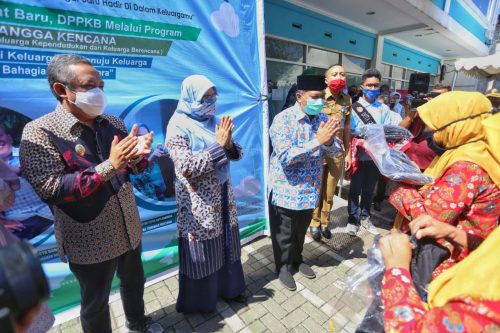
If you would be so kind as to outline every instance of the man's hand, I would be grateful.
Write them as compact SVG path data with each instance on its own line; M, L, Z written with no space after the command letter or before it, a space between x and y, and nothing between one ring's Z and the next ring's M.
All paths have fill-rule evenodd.
M409 224L412 234L415 234L416 239L421 239L426 237L430 237L436 239L444 238L448 238L454 233L457 228L451 225L437 220L428 215L421 215Z
M136 145L137 150L136 154L131 158L135 159L141 156L146 156L152 153L150 148L153 141L154 132L152 131L147 134L137 137L138 128L138 124L134 124L129 135L130 136L136 136L138 140L137 147Z
M322 122L319 126L317 132L317 138L320 144L323 145L330 146L332 143L335 135L340 128L339 123L339 121L332 118L331 118L326 122Z
M392 229L390 233L380 239L378 244L383 256L385 267L386 269L393 268L403 268L409 270L412 253L412 247L409 238L406 234L400 233L397 229Z
M234 128L234 125L230 116L226 115L222 115L220 123L216 125L215 136L216 136L216 140L223 148L228 150L232 149L233 145L232 138L232 132Z
M351 152L349 151L346 152L345 161L345 169L346 171L350 169L352 165L352 159Z
M108 158L112 165L115 170L120 170L126 167L129 160L140 155L136 147L138 143L138 138L134 135L132 135L133 130L130 134L120 141L117 136L114 136L111 146L110 154Z
M4 218L5 217L0 216L0 223L2 223L6 229L10 230L11 231L20 231L26 228L25 227L21 222L20 222L16 220L12 220Z

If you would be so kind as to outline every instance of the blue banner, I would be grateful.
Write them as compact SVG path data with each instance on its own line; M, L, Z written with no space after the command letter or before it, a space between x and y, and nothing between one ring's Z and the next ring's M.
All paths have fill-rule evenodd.
M177 105L182 80L193 74L203 74L216 84L218 93L216 116L227 114L233 118L235 125L234 137L244 148L244 159L231 166L231 175L237 202L241 236L243 241L266 230L263 139L263 106L260 100L262 83L257 21L258 3L252 0L159 1L119 0L35 0L15 1L0 1L0 125L0 130L12 138L11 145L1 144L0 150L11 150L9 164L14 167L17 162L18 147L23 126L29 121L54 110L57 102L51 93L47 81L47 65L55 54L76 53L87 56L104 78L108 105L105 112L123 118L129 128L136 122L143 131L155 131L152 162L147 174L131 177L143 225L143 260L147 278L156 278L176 269L178 264L176 230L176 207L173 183L175 178L172 161L163 146L168 123ZM24 224L26 232L17 236L30 239L37 249L50 283L53 295L49 303L53 311L58 313L80 304L78 284L68 267L57 258L52 215L44 204L38 201L34 205L32 216L18 216L15 211L2 212L3 216Z

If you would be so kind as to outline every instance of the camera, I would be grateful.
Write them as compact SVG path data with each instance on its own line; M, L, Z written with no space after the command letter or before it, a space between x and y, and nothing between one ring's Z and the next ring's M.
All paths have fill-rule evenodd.
M0 332L5 333L16 333L15 322L22 322L27 313L49 298L50 291L49 286L41 265L36 255L36 251L30 244L25 241L21 241L9 245L0 249Z
M440 95L440 93L436 92L432 92L424 93L416 91L412 91L407 97L406 100L409 105L410 110L413 111L420 106L426 103L429 99L434 98Z
M410 110L413 111L417 108L423 104L427 103L427 99L431 97L436 97L431 95L433 93L429 93L429 87L431 76L429 73L412 73L410 76L410 81L408 87L408 96L405 102L410 105Z

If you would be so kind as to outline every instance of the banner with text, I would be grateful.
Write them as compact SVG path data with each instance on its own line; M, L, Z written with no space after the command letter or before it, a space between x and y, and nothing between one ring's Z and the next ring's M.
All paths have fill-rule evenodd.
M262 105L260 101L260 86L261 79L258 47L256 2L252 0L161 1L119 0L12 0L0 2L0 163L6 163L19 173L18 148L23 127L27 122L54 110L57 102L51 93L47 81L47 65L55 54L76 53L86 56L99 71L104 80L108 106L105 112L123 118L129 128L135 123L140 124L140 131L155 131L150 167L145 174L131 177L143 225L143 261L147 278L155 278L175 269L178 264L176 230L176 205L173 184L175 177L172 162L164 146L165 130L177 104L182 80L191 74L203 74L216 84L218 93L217 115L229 114L235 122L235 138L244 148L244 159L232 165L231 175L236 197L242 241L266 230L265 214ZM16 194L32 201L18 200L15 205L23 203L29 208L16 207L0 213L1 221L6 221L17 236L29 240L37 249L50 283L53 295L48 304L56 314L80 304L79 287L68 266L59 260L55 245L52 211L37 197L32 195L34 190L21 177L21 188Z

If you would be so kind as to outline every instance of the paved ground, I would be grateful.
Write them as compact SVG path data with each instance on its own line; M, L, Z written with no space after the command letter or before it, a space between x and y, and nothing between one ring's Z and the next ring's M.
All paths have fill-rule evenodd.
M306 333L335 332L353 332L362 319L366 308L366 303L361 297L345 291L346 279L363 270L367 262L366 251L373 242L373 236L361 228L356 237L350 236L343 232L346 221L346 202L337 197L331 215L334 237L330 240L318 244L307 237L303 255L306 263L310 264L317 274L316 279L310 280L295 274L298 287L297 291L292 292L283 288L273 272L273 258L270 238L262 237L243 247L242 258L246 279L248 300L245 304L233 302L220 301L217 306L217 310L207 315L196 314L184 316L175 311L175 302L178 290L177 277L173 277L146 288L144 297L147 313L160 322L168 332L254 332L302 332ZM115 332L126 332L124 315L120 300L111 303L112 323ZM389 229L394 213L386 202L380 215L375 212L373 220L382 233ZM78 318L51 329L50 333L69 332L82 332Z

